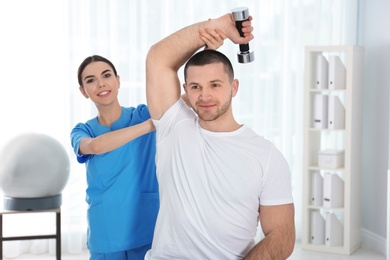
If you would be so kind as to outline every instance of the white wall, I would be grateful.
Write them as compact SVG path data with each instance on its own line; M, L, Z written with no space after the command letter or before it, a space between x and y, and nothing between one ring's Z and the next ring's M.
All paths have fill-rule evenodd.
M387 198L387 171L389 167L390 156L389 145L389 97L390 75L390 32L387 28L390 23L390 0L359 0L359 9L358 44L364 46L366 51L365 58L364 86L363 97L363 168L361 201L362 209L362 228L372 234L384 239L386 238L386 228L387 216L386 212Z
M69 107L68 94L69 90L68 57L67 42L64 38L67 22L62 1L41 0L29 1L8 1L0 7L0 30L1 34L0 49L0 57L1 92L0 111L2 131L2 138L0 138L0 147L11 139L22 133L29 132L37 132L47 134L57 139L66 146L70 146L68 121L64 120L69 111L65 110ZM51 117L51 121L46 120Z

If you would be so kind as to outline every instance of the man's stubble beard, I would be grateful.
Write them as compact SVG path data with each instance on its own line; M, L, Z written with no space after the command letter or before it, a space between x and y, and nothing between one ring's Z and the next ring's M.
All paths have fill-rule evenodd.
M194 109L193 109L201 120L204 121L208 121L208 122L217 120L218 119L228 111L232 101L232 97L230 97L230 99L222 105L222 106L215 114L208 112L199 113L199 111Z

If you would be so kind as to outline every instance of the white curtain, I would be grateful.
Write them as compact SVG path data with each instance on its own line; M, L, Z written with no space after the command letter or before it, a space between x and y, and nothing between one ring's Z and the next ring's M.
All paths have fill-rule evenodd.
M238 6L247 6L253 19L255 39L248 45L255 53L255 62L245 65L237 63L238 47L227 40L220 50L232 60L240 86L239 94L233 101L235 115L240 123L246 124L271 141L281 150L289 162L293 178L293 188L296 212L297 239L301 234L302 168L302 124L304 45L327 45L354 44L356 40L358 0L215 0L211 1L179 0L103 0L99 1L87 0L54 1L46 0L16 0L7 2L0 10L0 27L7 37L1 41L0 52L2 58L1 67L3 98L0 103L3 135L0 141L0 149L11 138L22 132L30 131L46 133L58 139L68 151L72 163L69 182L63 192L62 221L63 253L78 254L85 247L86 215L85 190L86 186L84 165L77 164L70 146L69 132L77 122L83 122L97 115L91 100L87 100L79 93L76 75L78 66L85 57L95 54L103 55L114 63L121 77L120 102L124 107L146 102L144 61L149 47L158 40L187 25L203 20L219 16ZM54 243L46 241L5 242L4 253L11 257L27 252L37 253L48 252L54 254ZM6 232L19 232L16 224L10 225Z

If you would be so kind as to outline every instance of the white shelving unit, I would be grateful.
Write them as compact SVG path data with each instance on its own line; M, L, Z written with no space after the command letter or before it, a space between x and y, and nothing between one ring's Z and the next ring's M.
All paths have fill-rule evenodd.
M362 153L362 96L364 48L359 46L351 45L341 46L306 46L305 53L304 129L303 172L303 218L302 249L348 255L360 247L361 220L360 215L360 184ZM313 124L319 107L314 98L318 94L326 96L326 101L335 97L341 101L344 113L342 128L331 129L327 126L322 128ZM313 203L313 198L317 199L322 196L314 195L329 193L329 183L323 177L327 174L336 174L343 180L343 189L341 194L333 193L332 197L343 196L343 202L341 206L330 207L328 203ZM326 87L334 77L334 66L330 64L330 59L336 56L345 69L345 77L342 88L334 89L329 87L325 88L316 81L324 79L318 71L322 71L322 76L328 76ZM332 167L324 167L323 160L319 163L319 151L330 149L337 151L343 151L342 166ZM320 70L318 62L319 56L328 61L327 65L328 71ZM318 185L314 185L314 175L320 175L322 178ZM325 219L331 215L337 218L337 225ZM342 116L342 112L335 112L336 117ZM315 220L320 214L321 220ZM331 156L332 160L339 157Z

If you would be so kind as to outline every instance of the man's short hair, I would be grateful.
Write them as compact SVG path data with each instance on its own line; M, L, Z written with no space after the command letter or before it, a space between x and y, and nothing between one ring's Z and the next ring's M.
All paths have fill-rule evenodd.
M215 63L221 63L224 65L225 71L228 75L230 80L233 81L234 77L234 72L233 67L230 61L225 55L218 51L214 50L209 50L207 49L202 51L198 52L191 57L187 62L184 69L184 76L185 82L187 79L187 73L188 67L193 66L202 66Z

